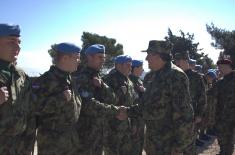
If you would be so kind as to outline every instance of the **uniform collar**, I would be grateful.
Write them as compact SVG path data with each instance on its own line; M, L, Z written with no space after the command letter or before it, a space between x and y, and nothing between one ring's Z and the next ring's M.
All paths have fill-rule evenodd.
M70 75L70 73L68 72L63 71L57 67L53 65L53 66L50 67L50 71L52 71L57 77L62 78L63 78L67 79Z

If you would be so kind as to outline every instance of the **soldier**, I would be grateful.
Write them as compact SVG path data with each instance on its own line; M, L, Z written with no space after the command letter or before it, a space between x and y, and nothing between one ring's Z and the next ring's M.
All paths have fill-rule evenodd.
M133 83L136 94L136 96L135 100L136 100L140 99L145 91L142 80L140 78L144 70L143 69L143 61L139 60L132 60L132 70L130 75L129 76L129 77L132 82ZM144 121L142 117L138 117L137 120L137 124L135 133L132 136L133 145L135 146L133 149L132 154L135 155L142 155L143 148L144 142L144 128L145 126Z
M134 87L128 76L131 72L131 65L132 59L130 56L124 55L120 55L115 58L115 69L112 70L108 75L104 77L105 81L114 91L117 98L117 102L116 105L119 106L129 106L133 105L133 104L135 97ZM108 120L108 121L110 129L108 132L107 143L106 155L131 155L132 149L131 133L133 135L136 131L136 123L137 123L136 119L129 119L124 121L120 121L114 118L112 118Z
M173 64L171 62L170 48L166 41L153 40L149 42L149 46L146 51L148 55L147 55L146 59L149 63L149 67L154 75L152 81L147 85L146 90L142 98L141 104L133 106L127 109L128 115L129 116L133 117L142 113L144 119L146 124L146 143L145 150L148 155L182 155L186 148L192 143L193 127L193 112L192 107L190 103L189 86L188 79L184 72Z
M180 53L176 53L174 57L176 65L182 69L185 72L189 79L189 88L192 101L193 111L194 109L195 124L195 128L196 130L199 129L199 122L200 124L205 113L206 107L206 89L202 75L190 69L189 64L189 55L187 51L181 51ZM193 150L187 150L189 151L184 153L186 154L196 154L195 142L192 147ZM197 131L195 131L195 138L197 134ZM191 152L193 151L194 153Z
M215 99L212 93L214 92L212 91L215 83L217 81L217 77L216 70L212 69L209 69L205 75L207 83L207 106L206 115L207 123L206 121L207 128L207 132L206 132L208 135L215 136L216 134L214 126L215 122L215 106L214 101Z
M76 80L78 92L81 94L82 102L81 114L79 120L77 124L77 129L79 136L80 143L79 150L79 155L102 155L103 148L104 144L104 132L106 120L106 117L110 118L114 118L118 113L118 107L111 105L116 102L115 100L115 96L111 88L108 87L101 78L100 71L104 63L105 59L105 47L100 44L95 44L88 47L85 51L87 65L78 71L74 73L74 79Z
M222 59L217 62L218 68L223 77L222 79L218 80L219 81L215 84L214 91L214 96L216 100L215 105L216 103L216 115L215 113L216 126L215 124L218 134L218 141L220 148L220 155L232 155L234 151L234 147L235 125L235 90L234 92L235 84L235 73L232 69L232 63L230 60L226 59Z
M38 155L77 155L77 152L79 141L77 133L75 129L75 125L77 122L80 112L81 104L81 100L76 91L74 83L71 79L71 72L74 72L76 70L80 60L80 48L73 44L69 43L61 43L50 46L49 54L51 55L53 64L48 71L35 80L34 87L34 93L37 98L37 106L36 112L38 119L37 145L38 147Z
M30 155L33 149L34 145L35 125L35 121L32 116L33 107L30 101L31 91L31 85L28 76L20 69L15 66L20 50L20 38L20 29L18 25L0 24L0 155Z

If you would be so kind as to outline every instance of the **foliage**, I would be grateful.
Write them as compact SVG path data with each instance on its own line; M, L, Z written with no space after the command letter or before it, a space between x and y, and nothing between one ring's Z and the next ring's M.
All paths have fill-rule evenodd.
M215 67L211 58L207 57L209 56L203 52L202 53L203 49L198 49L199 43L197 42L198 43L194 43L194 34L187 33L185 34L182 30L178 31L180 32L180 36L177 36L173 34L170 28L168 30L168 36L165 37L165 38L168 42L172 44L172 54L174 55L175 53L188 51L189 53L189 57L196 60L198 65L199 64L202 65L207 68L213 68ZM200 54L199 52L200 50Z
M227 30L216 27L212 22L211 25L206 25L207 31L211 36L214 41L214 42L211 43L212 46L218 49L224 50L223 51L224 53L219 56L223 57L226 57L228 54L233 62L233 67L235 67L235 30L231 31L227 31Z

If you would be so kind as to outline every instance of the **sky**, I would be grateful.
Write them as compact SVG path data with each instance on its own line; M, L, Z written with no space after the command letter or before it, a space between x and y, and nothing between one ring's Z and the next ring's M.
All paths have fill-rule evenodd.
M180 35L179 29L186 33L194 34L195 38L195 42L199 42L199 48L203 48L203 52L207 54L214 61L216 61L220 52L210 45L213 41L206 29L206 24L214 23L216 27L230 31L235 30L235 0L0 0L0 22L4 23L19 24L21 28L21 51L18 60L18 65L30 74L35 74L42 73L49 69L51 61L48 50L52 44L63 42L71 42L80 46L82 45L81 36L84 31L116 39L116 41L124 46L124 54L128 54L134 59L145 60L146 53L139 52L147 48L149 40L163 40L167 34L169 27L175 35ZM146 60L143 67L147 70L148 69Z

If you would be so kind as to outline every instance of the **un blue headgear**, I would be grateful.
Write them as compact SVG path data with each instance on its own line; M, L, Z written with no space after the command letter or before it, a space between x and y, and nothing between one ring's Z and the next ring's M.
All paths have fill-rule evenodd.
M14 25L4 24L0 24L0 37L14 36L19 37L20 37L20 29L19 25Z
M211 77L213 78L211 79L216 79L217 77L216 71L212 69L209 69L206 75L210 76Z
M67 54L80 53L81 50L82 49L74 44L70 43L58 43L60 44L55 44L52 48L57 52L65 54Z
M196 64L196 60L192 59L189 59L189 64L194 64L195 65Z
M90 46L85 50L85 54L98 54L99 53L104 54L105 52L105 46L101 44L95 44Z
M143 65L143 61L141 60L132 60L132 67L139 67Z
M133 61L132 60L132 58L130 56L126 55L120 55L116 57L114 61L116 64L121 64L125 63Z

